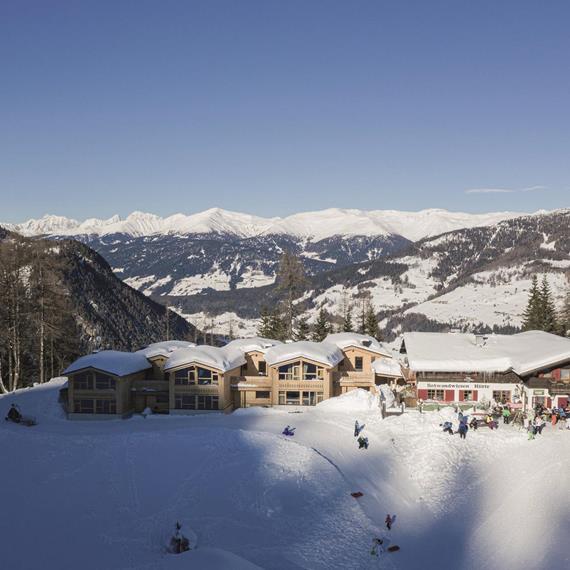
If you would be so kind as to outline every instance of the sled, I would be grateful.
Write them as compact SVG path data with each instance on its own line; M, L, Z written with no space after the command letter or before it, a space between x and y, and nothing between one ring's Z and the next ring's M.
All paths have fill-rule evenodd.
M354 499L359 498L363 496L363 493L361 492L352 492L351 495Z
M37 424L35 418L31 417L22 417L19 422L14 421L6 417L5 420L8 422L13 423L17 425L23 425L27 427L36 426Z
M396 552L400 550L400 547L397 545L393 545L386 548L387 553L388 552Z

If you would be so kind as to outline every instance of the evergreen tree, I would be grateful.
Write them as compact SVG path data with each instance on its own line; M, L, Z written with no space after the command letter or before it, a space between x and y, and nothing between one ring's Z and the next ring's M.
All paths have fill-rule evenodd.
M310 335L310 328L307 321L307 317L302 317L296 320L296 330L294 336L294 341L301 341L308 340Z
M342 332L353 332L352 313L352 308L349 306L345 312L342 324Z
M257 333L259 337L267 338L271 338L272 331L271 324L271 314L267 308L268 307L262 307L260 315L260 323L258 327Z
M331 331L329 315L325 309L321 308L317 319L314 325L312 333L312 340L315 342L322 342Z
M374 307L370 302L366 311L364 333L380 341L380 333L378 323L378 321Z
M546 275L543 278L540 293L541 330L552 333L558 332L558 326L555 309L550 288Z
M538 280L536 275L533 275L531 287L526 308L523 314L523 320L522 327L523 331L534 330L542 330L542 305L541 292L538 285Z
M570 288L566 294L565 300L559 316L559 324L560 334L563 336L570 337Z
M270 311L265 307L263 307L260 315L261 321L258 330L258 335L261 337L276 340L285 340L287 337L286 332L286 328L280 315L277 309Z
M285 314L283 320L285 327L285 336L288 338L293 338L293 329L295 314L294 300L301 294L306 281L303 266L298 256L290 252L285 252L281 258L276 278L277 289L286 293L285 304Z

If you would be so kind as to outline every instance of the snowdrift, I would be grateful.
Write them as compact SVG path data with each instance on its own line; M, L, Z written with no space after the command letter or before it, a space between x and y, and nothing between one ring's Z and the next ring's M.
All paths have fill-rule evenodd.
M378 408L379 404L379 397L371 392L361 389L355 389L340 396L328 399L318 404L315 408L322 411L371 411Z

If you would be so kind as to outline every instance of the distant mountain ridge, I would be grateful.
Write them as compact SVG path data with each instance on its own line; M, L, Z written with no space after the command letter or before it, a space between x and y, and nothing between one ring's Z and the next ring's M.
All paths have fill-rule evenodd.
M31 219L23 223L2 225L25 236L49 235L68 236L92 235L103 236L122 234L134 237L157 235L183 235L215 233L247 238L271 235L288 235L317 241L335 236L384 236L397 235L412 241L458 229L489 225L526 214L511 212L499 212L484 214L473 214L449 211L441 209L430 209L413 212L390 210L365 210L333 208L311 212L304 212L284 217L267 218L224 210L218 207L194 214L188 215L178 213L167 217L161 217L154 214L135 212L123 219L115 215L108 219L91 218L81 222L61 216L47 215L39 219Z

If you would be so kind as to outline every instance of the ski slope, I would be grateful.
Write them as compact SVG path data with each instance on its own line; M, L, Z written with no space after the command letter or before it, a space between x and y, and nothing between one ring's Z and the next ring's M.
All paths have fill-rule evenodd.
M358 390L299 413L278 409L244 409L228 415L134 417L126 421L67 422L56 400L63 380L54 380L46 385L0 397L0 413L4 414L15 400L25 414L35 415L40 425L32 428L0 423L0 446L2 450L0 527L2 567L13 569L47 568L68 569L142 569L199 568L203 570L280 569L476 569L529 570L570 566L566 538L570 530L569 466L570 433L547 427L543 436L529 442L525 434L507 425L494 432L484 429L469 433L466 441L441 433L440 422L455 415L451 409L422 414L414 412L381 420L374 397ZM177 519L183 523L183 531L197 535L197 549L177 556L164 551ZM369 554L373 537L384 536L402 550L376 559ZM354 419L365 423L370 449L359 451L353 435ZM390 534L382 527L386 513L397 514L396 523ZM287 423L296 427L295 438L285 438L279 434ZM358 501L349 496L352 490L365 493Z

